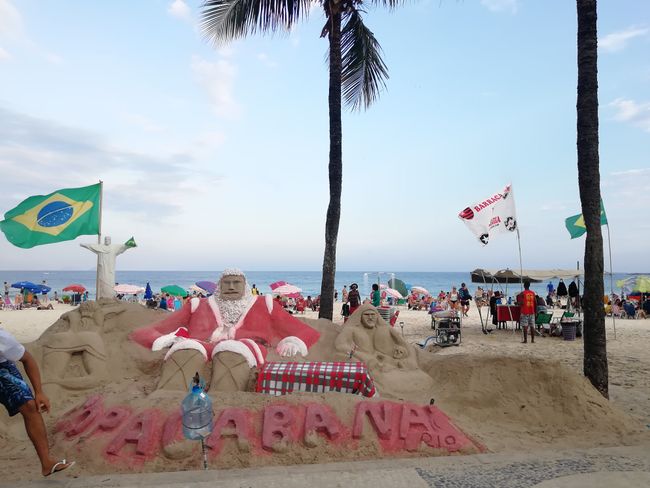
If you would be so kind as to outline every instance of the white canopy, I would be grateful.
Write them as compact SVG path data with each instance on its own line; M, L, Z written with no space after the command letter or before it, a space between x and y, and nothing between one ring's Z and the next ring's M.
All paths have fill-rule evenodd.
M529 279L532 281L536 281L540 282L555 279L564 279L569 280L583 275L583 272L579 270L555 269L547 270L536 270L524 269L523 271L506 268L507 269L476 269L471 272L473 280L475 283L483 280L487 282L496 281L498 282L507 280L510 282L518 282L523 276L523 280Z

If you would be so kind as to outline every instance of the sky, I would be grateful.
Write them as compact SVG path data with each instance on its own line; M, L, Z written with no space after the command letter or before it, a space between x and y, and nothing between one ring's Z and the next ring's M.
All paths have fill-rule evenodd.
M316 4L306 19L289 32L254 36L218 47L207 41L198 24L199 0L117 0L106 2L0 0L0 215L29 196L104 181L102 233L121 243L134 236L139 248L117 258L119 270L216 270L234 266L250 270L321 270L328 191L327 41L319 37L325 18ZM336 268L343 270L440 271L519 267L516 237L498 234L483 248L458 217L460 210L513 184L524 268L572 268L583 261L584 237L570 240L563 219L580 212L576 159L576 5L569 0L415 0L391 11L367 6L364 20L381 44L390 79L379 100L365 112L343 112L343 193ZM642 0L602 0L598 2L601 192L610 224L614 272L649 271L650 219L650 2ZM16 248L0 235L0 269L29 270L93 269L96 256L78 245L97 241L94 236L28 249Z

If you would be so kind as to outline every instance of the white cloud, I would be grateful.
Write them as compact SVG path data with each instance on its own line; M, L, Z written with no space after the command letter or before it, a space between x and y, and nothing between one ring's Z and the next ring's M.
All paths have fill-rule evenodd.
M6 50L1 47L0 48L0 62L5 61L7 61L11 59L11 55Z
M645 28L630 27L622 31L609 34L599 40L598 45L599 49L606 52L614 52L623 50L626 46L628 41L634 38L646 36L650 31L650 29Z
M23 27L22 16L16 7L12 4L10 0L0 0L0 38L15 40L20 39L23 35Z
M513 14L517 12L518 6L518 0L481 0L482 5L487 8L491 11L496 12L508 11Z
M151 133L162 132L164 128L150 119L144 116L139 114L129 113L125 113L124 118L127 122L143 130L143 131Z
M633 100L628 100L621 98L619 98L608 104L613 107L618 111L614 116L615 121L627 122L647 132L650 132L650 103L638 103Z
M239 116L241 111L239 105L236 101L234 95L234 82L237 71L235 65L226 59L220 59L215 62L210 62L197 56L193 56L191 63L191 68L198 82L206 91L215 113L220 117L233 118Z
M63 60L59 55L52 53L44 53L44 56L47 61L52 64L56 64L56 65L60 64L64 61Z
M277 67L277 63L269 58L269 56L265 53L259 53L257 56L258 60L260 61L266 66L270 68L274 68Z
M167 12L174 17L187 21L191 21L192 19L191 10L187 4L184 0L174 0L168 8Z

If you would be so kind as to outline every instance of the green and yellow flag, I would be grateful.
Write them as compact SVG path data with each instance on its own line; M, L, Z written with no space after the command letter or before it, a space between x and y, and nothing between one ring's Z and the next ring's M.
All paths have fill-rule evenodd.
M99 233L101 183L79 188L61 189L47 195L31 196L12 209L5 213L5 220L0 221L0 228L8 240L17 247L26 248L31 248L35 246L54 243L73 239L80 235L91 235Z
M567 229L570 234L572 239L579 237L586 233L586 226L585 224L583 214L579 214L565 219L565 225ZM601 209L600 218L601 226L607 224L607 219L602 200L601 201Z

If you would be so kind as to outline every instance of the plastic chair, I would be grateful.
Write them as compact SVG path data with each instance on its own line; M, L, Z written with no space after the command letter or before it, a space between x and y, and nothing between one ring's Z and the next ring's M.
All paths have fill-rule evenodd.
M550 324L554 314L545 312L541 312L536 315L535 325L538 331L542 328L550 330ZM544 327L546 325L549 327Z
M12 303L8 296L5 296L4 299L4 309L15 310L17 310L16 306Z

